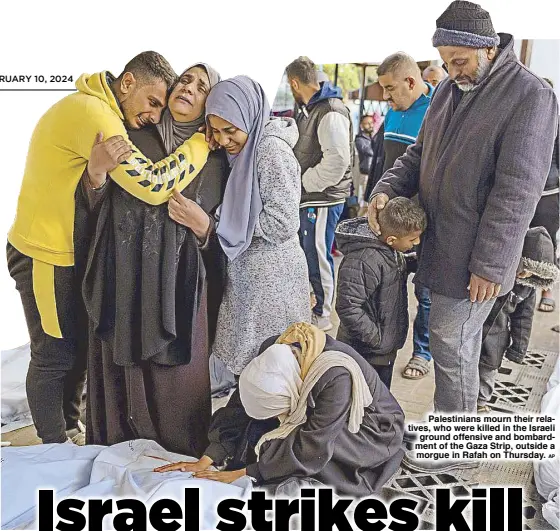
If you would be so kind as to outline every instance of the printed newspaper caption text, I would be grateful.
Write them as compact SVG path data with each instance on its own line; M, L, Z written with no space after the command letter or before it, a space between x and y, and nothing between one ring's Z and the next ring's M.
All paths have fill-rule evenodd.
M557 456L558 420L554 417L547 415L515 414L496 413L488 415L442 415L436 414L428 415L427 422L421 423L410 422L407 427L408 431L417 435L414 444L416 458L424 460L455 460L468 459L491 460L534 460L553 459Z

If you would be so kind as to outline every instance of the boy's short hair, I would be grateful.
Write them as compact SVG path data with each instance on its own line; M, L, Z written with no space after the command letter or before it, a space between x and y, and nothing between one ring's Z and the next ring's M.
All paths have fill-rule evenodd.
M424 232L427 225L427 217L423 209L413 201L404 197L397 197L388 201L382 210L379 211L378 218L378 222L382 233L389 236L402 237L417 231Z

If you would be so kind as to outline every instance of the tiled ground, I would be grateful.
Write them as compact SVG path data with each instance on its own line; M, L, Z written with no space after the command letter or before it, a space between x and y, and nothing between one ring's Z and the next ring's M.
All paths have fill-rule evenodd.
M409 312L411 323L406 343L398 355L395 365L394 374L391 387L392 392L398 400L406 414L407 420L420 420L428 412L432 410L433 406L434 375L432 366L429 374L421 380L407 380L400 375L411 355L412 349L412 322L416 313L416 302L412 283L409 282ZM560 334L550 329L559 323L559 312L558 307L555 311L550 313L535 312L533 327L529 349L556 352L560 352ZM557 285L555 292L557 302L560 298L560 291ZM336 336L336 326L329 334ZM333 321L338 325L338 319L335 315ZM510 364L515 368L515 364Z
M415 474L401 468L384 491L386 497L408 495L419 499L422 516L421 529L431 529L433 520L433 488L444 484L459 494L476 485L494 484L524 486L524 529L552 529L542 519L540 512L542 502L532 482L532 463L486 462L479 469L443 474ZM511 388L519 388L522 396L525 388L529 402L520 405L536 411L553 366L555 357L560 350L560 335L550 329L559 323L559 309L551 313L535 312L530 348L533 353L533 365L520 366L506 361L500 384L507 394ZM424 379L413 381L402 378L401 373L412 352L412 325L406 343L397 357L392 386L392 391L405 411L407 420L421 420L426 413L431 411L434 385L433 368ZM1 436L3 440L11 441L14 446L39 444L34 427L30 426ZM409 284L409 309L411 324L416 312L416 305L412 284ZM502 401L496 405L507 409L520 403ZM336 336L338 320L335 314L333 321L336 326L329 334ZM215 408L224 405L227 399L220 399L213 404ZM560 294L558 288L555 294L556 300L560 301Z

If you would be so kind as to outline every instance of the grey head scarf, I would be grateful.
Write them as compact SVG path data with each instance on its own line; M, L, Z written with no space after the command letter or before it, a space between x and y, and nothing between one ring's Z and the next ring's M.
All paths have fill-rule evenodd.
M256 150L263 136L265 126L270 116L270 108L263 89L257 82L246 76L238 76L218 83L211 91L206 103L206 116L215 115L229 122L249 135L247 141L238 155L228 156L231 169L219 215L219 220L216 233L226 255L232 261L247 249L251 242L259 216L263 206L259 190L256 159Z
M195 120L188 122L179 122L174 119L168 106L162 114L161 120L156 126L164 144L166 152L169 154L175 151L181 144L187 140L194 134L204 125L205 121L204 111ZM210 84L210 88L214 87L220 80L220 74L206 63L196 63L185 70L179 77L180 78L189 70L196 67L199 67L205 70L208 76Z

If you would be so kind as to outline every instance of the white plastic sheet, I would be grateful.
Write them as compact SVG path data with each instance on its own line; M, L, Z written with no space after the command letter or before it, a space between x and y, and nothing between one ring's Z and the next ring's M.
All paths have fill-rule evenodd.
M534 474L536 486L539 493L548 500L543 506L542 511L543 517L556 529L560 529L560 457L557 456L554 460L535 461L534 466ZM558 421L560 421L560 356L557 360L555 368L547 385L547 392L544 396L541 403L541 413L556 416Z
M91 497L132 497L141 499L148 505L161 498L173 499L183 506L184 502L184 489L188 487L199 487L201 507L200 517L201 529L206 530L215 529L218 522L217 505L224 498L247 498L253 485L248 477L244 477L232 484L225 484L213 481L195 479L189 474L181 472L155 473L152 469L165 463L162 459L170 462L196 460L192 458L168 452L155 442L146 440L134 440L109 447L93 446L78 447L70 444L59 444L3 449L2 454L2 529L36 529L36 492L38 488L53 488L57 499L70 496L85 499ZM107 516L104 523L109 530L112 518Z
M68 496L89 484L94 460L105 447L101 446L85 446L81 447L71 444L49 444L23 447L10 447L2 449L1 460L1 519L2 529L25 529L32 528L35 519L36 493L39 488L53 488L59 497Z
M1 367L2 371L1 388L1 433L7 433L33 424L27 398L25 382L30 359L30 346L28 344L11 350L1 351ZM210 359L210 376L214 410L226 404L229 396L235 387L236 383L234 376L227 368L223 362L212 355Z
M2 427L1 432L6 433L32 424L32 421L27 398L25 384L27 372L30 360L30 350L29 343L25 345L11 350L1 351L1 372L2 376L1 383L1 419Z

